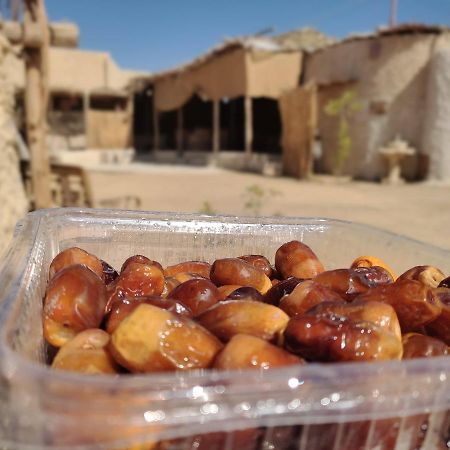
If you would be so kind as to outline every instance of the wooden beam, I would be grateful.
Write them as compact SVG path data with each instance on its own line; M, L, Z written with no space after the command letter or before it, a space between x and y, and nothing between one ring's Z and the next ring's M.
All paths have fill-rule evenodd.
M252 99L249 95L244 98L244 105L245 125L244 129L245 133L245 153L247 158L251 157L252 152L253 136L253 116Z
M154 103L153 104L153 147L155 151L159 150L160 142L160 138L159 119L159 112L156 107Z
M24 30L31 29L36 30L36 26L40 27L42 40L39 46L35 46L35 41L31 47L24 45L26 81L25 91L26 125L27 137L31 158L31 172L35 209L52 207L51 191L50 187L51 181L46 139L47 129L48 89L48 56L49 34L45 9L43 0L26 0L24 14Z
M183 107L180 107L177 111L177 132L176 136L177 144L177 154L179 158L183 155Z
M86 149L90 147L89 142L89 115L90 101L90 97L89 92L85 91L83 95L83 108L84 126Z
M220 151L220 99L218 99L213 101L213 153L214 157L218 157L217 156Z

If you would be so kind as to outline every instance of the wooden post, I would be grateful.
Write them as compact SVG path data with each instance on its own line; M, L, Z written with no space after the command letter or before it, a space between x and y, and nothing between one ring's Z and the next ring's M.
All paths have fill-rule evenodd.
M160 138L159 121L159 112L156 107L154 103L153 104L153 142L153 147L155 151L159 150L160 142L159 143Z
M31 174L34 198L34 209L49 208L52 204L50 183L51 184L49 163L46 146L48 95L48 57L49 33L46 14L43 0L26 0L24 14L24 35L33 36L29 40L24 39L26 82L25 91L26 125L27 137L31 158Z
M85 91L83 95L83 106L84 126L85 136L86 148L87 150L90 146L89 129L89 115L90 101L90 97L89 92Z
M183 153L183 107L181 106L177 111L177 132L176 136L177 140L177 155L178 157L182 157Z
M127 142L128 148L133 148L134 144L134 124L133 120L134 116L134 96L133 94L129 94L127 98L126 111L127 118L126 118L128 125L128 137Z
M215 99L217 100L213 100L213 155L214 159L216 159L220 150L220 99Z
M244 101L245 129L244 127L245 135L245 154L247 159L249 159L252 153L253 135L253 119L252 98L249 96L245 96Z

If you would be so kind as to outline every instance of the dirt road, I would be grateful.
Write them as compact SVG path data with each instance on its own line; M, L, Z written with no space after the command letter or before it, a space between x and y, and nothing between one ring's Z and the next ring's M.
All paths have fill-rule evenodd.
M90 169L90 175L94 192L96 207L120 207L137 208L132 200L127 200L125 196L138 196L141 202L139 209L163 211L203 212L237 215L269 215L330 217L367 223L445 248L450 249L450 186L436 186L420 183L391 186L362 182L337 182L330 178L320 178L313 181L301 182L287 178L273 178L212 168L197 168L134 164L118 169L112 167Z

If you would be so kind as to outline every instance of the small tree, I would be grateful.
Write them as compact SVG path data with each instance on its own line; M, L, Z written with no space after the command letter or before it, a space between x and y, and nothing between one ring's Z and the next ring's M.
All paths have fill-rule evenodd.
M357 98L356 92L352 90L347 90L338 97L329 101L324 108L325 113L330 116L339 118L338 139L338 146L335 154L334 167L333 171L336 175L342 173L343 166L351 154L352 146L352 141L350 135L350 129L349 122L354 113L362 109L362 103Z

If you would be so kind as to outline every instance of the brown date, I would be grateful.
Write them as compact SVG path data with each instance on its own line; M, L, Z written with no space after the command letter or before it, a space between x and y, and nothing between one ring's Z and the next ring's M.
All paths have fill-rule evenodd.
M258 450L259 444L262 434L262 429L254 428L239 430L225 432L213 432L175 439L167 440L162 441L158 446L158 450L243 450ZM146 448L141 450L148 450Z
M89 374L113 374L118 373L119 369L106 349L110 339L109 334L100 329L88 329L81 332L61 347L55 357L52 363L52 367L61 370L79 372Z
M180 302L191 310L194 316L196 316L218 302L220 298L220 293L217 287L208 279L192 279L180 284L171 291L167 298L176 300Z
M290 277L273 285L269 290L264 296L264 302L270 304L278 306L281 298L287 294L290 294L299 283L304 281L300 279L295 277Z
M159 307L167 310L173 313L190 318L193 316L192 312L184 305L173 299L166 299L156 296L146 296L142 297L134 297L115 300L111 305L111 309L106 319L106 331L110 334L112 334L124 319L141 304L147 304Z
M403 359L407 359L425 357L442 356L450 354L449 347L443 342L437 339L417 333L406 333L403 337L402 341L404 350Z
M323 266L313 251L306 245L298 241L292 241L282 245L276 252L275 259L275 265L277 270L281 275L285 279L292 276L303 279L307 279L312 278L325 270Z
M375 301L367 301L365 302L355 301L351 303L339 302L333 302L323 302L319 303L308 311L308 315L321 316L327 317L334 315L352 320L356 322L370 322L383 329L391 333L401 342L401 329L397 315L393 307L388 304Z
M419 281L405 279L399 280L392 284L382 285L373 288L367 292L357 297L357 300L366 301L377 301L389 304L395 309L403 332L415 330L424 325L428 324L438 317L442 309L441 303L436 296L433 289L429 288Z
M166 277L170 277L174 276L178 274L187 272L196 274L206 278L209 278L211 266L209 263L201 261L187 261L181 263L166 267L164 270L164 274Z
M243 255L245 256L240 256L239 259L241 259L249 263L256 268L260 270L266 275L270 278L272 278L273 272L272 266L271 265L269 261L265 256L259 255Z
M431 288L437 288L441 281L445 279L445 275L436 267L427 265L421 266L416 266L410 269L398 277L398 281L406 279L418 281Z
M265 294L272 286L270 279L264 273L247 262L237 258L217 259L212 265L210 275L211 281L218 286L227 285L236 285L253 287L263 294Z
M390 266L385 263L384 260L374 256L360 256L353 261L350 268L354 269L362 267L369 268L375 266L381 267L386 270L394 282L397 278L397 276Z
M141 304L122 321L111 336L110 350L113 357L118 363L132 372L149 372L198 369L210 367L216 355L221 349L222 345L218 339L203 327L193 321L152 305Z
M301 364L302 360L296 356L277 346L273 345L262 339L254 336L242 334L237 334L231 338L224 348L217 356L213 367L219 369L227 370L253 368L266 369L296 364Z
M103 318L106 302L106 290L105 285L101 278L84 265L71 265L59 271L49 282L44 301L43 318L44 336L49 343L56 347L60 347L70 340L79 332L89 328L98 328Z
M106 285L110 284L117 279L119 275L117 271L110 265L106 262L102 260L101 261L103 272L103 278Z
M290 316L302 315L314 306L323 302L346 302L340 295L324 286L312 280L306 280L296 285L290 294L288 294L282 297L278 306Z
M225 300L218 303L197 317L198 322L222 340L226 342L230 340L235 334L247 334L255 336L271 342L278 342L287 323L289 318L282 310L274 306L259 302L240 300Z
M360 294L361 294L376 286L392 283L393 279L385 269L377 266L368 268L362 267L354 269L338 269L323 272L314 278L314 282L321 284L334 291L344 298L350 301Z
M162 271L156 264L147 264L131 261L127 265L115 282L108 287L108 303L105 312L109 312L112 303L117 299L122 299L126 297L138 297L151 295L155 295L159 296L163 292L165 279Z
M239 287L231 292L226 298L226 300L242 300L257 301L264 302L264 297L259 291L252 287L246 286L242 286L244 287Z
M103 268L101 260L95 256L80 248L76 247L71 247L59 253L52 261L49 270L49 279L53 278L57 272L69 266L79 264L84 265L87 267L103 279Z
M224 286L219 286L218 288L220 295L220 300L224 300L231 294L236 290L242 287L244 287L240 285L222 285Z
M165 277L165 282L163 291L161 295L163 297L167 297L171 291L181 284L189 280L196 279L209 279L195 273L181 272L169 277Z
M440 314L436 319L429 323L426 327L427 334L429 334L443 341L448 345L450 345L450 289L448 288L441 287L434 290L434 294L437 298L442 306L442 310Z
M127 267L130 263L134 263L148 265L154 265L158 267L163 272L163 268L159 262L152 260L151 261L148 257L141 255L133 255L126 259L122 265L120 272L122 273Z
M335 314L315 316L307 314L303 316L296 316L291 318L284 333L284 344L286 349L309 360L318 361L363 361L400 359L402 355L402 346L401 341L391 333L371 322L355 321Z
M440 282L438 287L441 287L450 288L450 276L444 279Z

